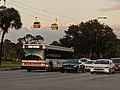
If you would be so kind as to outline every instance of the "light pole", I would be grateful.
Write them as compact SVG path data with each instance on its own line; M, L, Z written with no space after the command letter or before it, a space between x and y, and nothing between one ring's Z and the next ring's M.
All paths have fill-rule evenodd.
M98 34L99 30L98 23L95 30L95 53L97 56L98 48ZM102 19L106 20L108 18L105 16L100 16L96 18L98 19L96 20Z

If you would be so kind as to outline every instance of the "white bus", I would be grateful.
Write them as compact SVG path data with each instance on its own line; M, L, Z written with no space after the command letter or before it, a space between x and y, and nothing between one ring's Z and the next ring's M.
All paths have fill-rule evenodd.
M24 56L22 60L21 67L21 69L25 69L29 72L31 72L31 70L43 70L50 71L60 69L60 66L61 68L63 62L68 59L72 59L73 57L72 58L74 51L74 49L73 48L69 48L65 47L57 46L42 44L24 44L23 46Z

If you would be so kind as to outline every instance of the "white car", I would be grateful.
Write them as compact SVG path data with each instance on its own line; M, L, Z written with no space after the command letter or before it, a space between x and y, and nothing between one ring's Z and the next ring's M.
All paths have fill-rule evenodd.
M83 63L81 64L85 64L85 62L90 61L92 61L90 59L86 58L80 58L79 60Z
M115 65L112 60L108 59L97 59L95 63L93 65L92 69L90 70L91 74L98 73L96 74L101 73L108 73L109 74L113 73L114 75L115 71Z
M88 71L90 71L93 66L93 64L94 64L96 60L88 60L90 61L86 61L84 65L85 66L85 70Z

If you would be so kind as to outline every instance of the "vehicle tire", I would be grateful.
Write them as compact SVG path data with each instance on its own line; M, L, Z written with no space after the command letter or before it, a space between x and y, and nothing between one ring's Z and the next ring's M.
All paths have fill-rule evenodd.
M82 73L85 73L85 69L82 69Z
M49 61L49 64L48 71L51 72L53 71L53 62L51 61Z
M68 70L68 73L70 73L70 70Z
M111 72L113 73L111 74L115 74L115 70Z
M60 68L62 69L60 69L61 73L64 73L64 69Z
M115 71L113 71L112 74L115 74Z
M91 72L91 74L94 74L94 72Z
M79 72L79 68L77 68L79 67L75 68L75 73L78 73Z
M99 72L96 73L99 74Z
M82 73L85 73L85 66L83 65L80 66Z
M62 73L64 73L63 69L61 72Z
M110 68L108 74L111 74L112 73L111 70Z
M49 66L47 71L50 72L54 71L53 70L53 66L49 65L51 66Z
M27 72L31 72L31 70L29 69L27 69Z

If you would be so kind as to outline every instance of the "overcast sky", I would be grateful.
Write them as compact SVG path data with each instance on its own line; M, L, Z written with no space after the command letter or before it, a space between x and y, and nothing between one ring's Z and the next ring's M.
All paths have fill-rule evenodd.
M9 38L11 41L16 42L18 38L22 37L29 33L29 34L36 35L40 34L41 35L45 38L45 43L50 43L55 40L59 40L59 38L63 37L64 33L64 32L71 23L77 24L81 22L85 22L91 19L94 19L100 16L106 16L107 18L107 20L101 20L99 18L99 21L108 25L113 28L115 33L119 36L120 30L120 0L5 0L7 1L6 4L7 7L12 7L18 10L21 16L22 21L23 25L22 29L15 31L17 30L10 30L8 34L6 34L5 38ZM36 16L39 18L37 20L41 22L41 28L38 30L32 30L31 28ZM50 28L50 24L56 20L54 19L57 19L59 26L59 30L57 31L52 31ZM0 5L3 5L3 0L0 3Z

